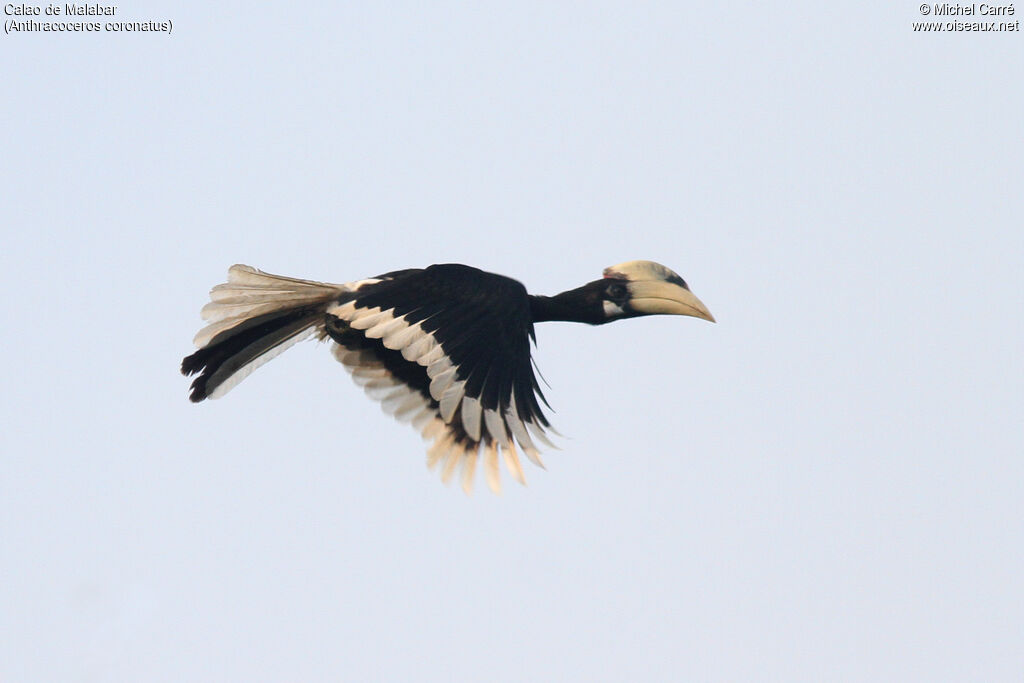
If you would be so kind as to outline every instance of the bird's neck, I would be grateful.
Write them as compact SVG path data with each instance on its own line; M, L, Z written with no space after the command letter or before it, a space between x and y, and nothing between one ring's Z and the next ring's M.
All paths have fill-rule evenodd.
M579 288L548 297L536 295L530 297L531 314L534 322L556 321L577 322L591 324L601 324L607 321L598 293L594 287L594 282Z

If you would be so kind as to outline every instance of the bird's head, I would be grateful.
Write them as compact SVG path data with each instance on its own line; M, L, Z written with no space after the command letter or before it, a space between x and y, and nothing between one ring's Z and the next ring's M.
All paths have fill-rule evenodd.
M651 261L635 260L609 267L604 270L603 279L590 284L599 292L605 316L605 322L625 318L661 314L693 316L715 323L714 318L705 306L689 289L686 283L677 273L662 265Z

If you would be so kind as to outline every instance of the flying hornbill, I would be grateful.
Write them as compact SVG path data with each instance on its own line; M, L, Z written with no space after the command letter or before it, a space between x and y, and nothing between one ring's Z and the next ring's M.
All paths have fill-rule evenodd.
M543 468L534 440L552 446L544 431L551 428L537 400L546 402L533 371L529 341L535 342L534 322L567 321L597 325L620 319L656 314L688 315L714 322L714 318L677 273L651 261L630 261L605 269L601 279L551 297L530 295L520 281L460 264L447 264L397 271L345 284L331 284L272 275L242 264L230 267L227 283L215 286L201 315L209 323L194 337L198 350L184 359L180 370L187 376L196 375L189 398L194 402L221 397L255 369L300 340L313 336L333 340L332 352L372 398L397 419L411 422L431 444L426 458L430 468L441 464L442 479L447 483L461 462L463 488L470 493L481 445L488 485L499 492L498 458L500 450L511 476L525 484L515 442L531 461Z

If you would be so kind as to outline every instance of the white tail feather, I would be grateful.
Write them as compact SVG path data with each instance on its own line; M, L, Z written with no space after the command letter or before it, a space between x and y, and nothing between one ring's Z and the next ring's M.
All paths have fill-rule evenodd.
M233 265L228 272L228 281L213 288L210 303L203 307L201 315L208 323L193 339L199 350L183 362L183 373L200 375L193 384L192 401L223 396L254 370L293 345L323 328L324 320L323 311L341 295L352 290L352 285L339 285L274 275L243 265Z
M203 319L211 323L199 331L194 340L196 347L202 348L219 335L230 330L246 320L278 311L326 302L342 293L350 290L350 286L332 284L268 274L250 266L236 264L229 269L228 282L214 287L211 293L211 302L204 306L201 312Z

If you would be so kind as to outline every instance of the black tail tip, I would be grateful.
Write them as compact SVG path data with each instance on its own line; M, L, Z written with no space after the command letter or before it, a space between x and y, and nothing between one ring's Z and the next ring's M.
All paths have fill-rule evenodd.
M209 376L206 372L197 376L190 386L189 400L194 403L198 403L208 398L209 394L207 390L207 383Z
M189 396L189 400L194 403L198 403L208 398L208 394L206 390L207 377L207 373L202 372L206 367L206 361L202 354L202 349L184 358L181 364L180 370L182 375L190 376L202 373L192 382Z
M181 374L188 376L195 374L202 370L205 364L198 356L200 356L202 349L182 359L180 370Z

